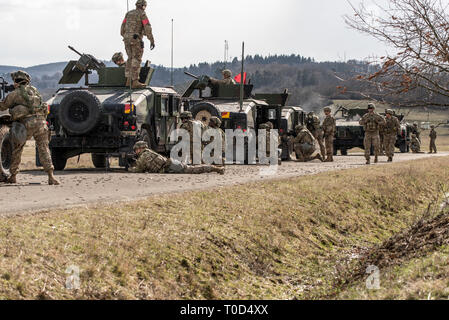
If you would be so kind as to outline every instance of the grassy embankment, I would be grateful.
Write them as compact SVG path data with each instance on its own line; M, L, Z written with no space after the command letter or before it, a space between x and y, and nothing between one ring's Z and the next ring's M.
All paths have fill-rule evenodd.
M322 174L283 181L259 183L177 195L168 195L128 204L64 210L54 210L30 216L0 218L0 298L25 298L29 299L62 298L107 299L111 298L174 299L294 299L332 297L370 298L383 297L382 292L369 292L356 285L364 279L356 279L340 290L339 285L352 274L346 265L347 257L381 243L419 219L430 203L437 208L449 180L449 158L436 158L411 162ZM436 276L447 250L440 247L441 258L404 262L399 270L388 271L382 285L388 286L389 297L427 297L430 289L427 276L421 288L418 278L425 263ZM81 269L81 289L74 291L65 290L66 269L73 264ZM404 282L413 281L405 275L413 267L416 282L409 286ZM447 277L439 279L439 287L447 283ZM402 287L407 287L408 293L403 292Z

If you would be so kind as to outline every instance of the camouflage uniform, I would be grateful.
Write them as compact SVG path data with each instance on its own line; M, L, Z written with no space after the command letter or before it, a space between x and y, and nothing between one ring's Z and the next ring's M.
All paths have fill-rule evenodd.
M410 143L410 147L413 153L421 153L421 143L417 137L416 134L412 134Z
M326 159L327 162L333 162L333 155L334 141L336 130L336 121L334 117L330 114L325 117L322 126L324 133L324 137L326 153L327 158ZM326 111L331 112L331 108L325 108L324 111Z
M140 0L136 3L137 9L128 12L121 26L121 33L125 46L126 52L128 56L128 60L126 64L125 76L130 80L134 82L139 80L141 66L144 49L143 35L147 36L151 43L151 48L154 48L154 38L152 32L152 27L146 14L142 7L147 2Z
M308 129L301 125L300 125L295 128L297 135L292 141L298 162L304 162L311 161L317 159L323 160L319 152L315 157L311 157L316 150L315 144L316 140L312 134Z
M378 158L380 145L380 141L379 130L381 126L385 124L384 118L380 115L374 112L372 113L368 113L364 115L360 121L359 120L360 125L364 126L365 132L364 144L365 152L365 156L368 165L370 163L370 159L371 147L374 147L375 158L375 162L378 163ZM374 105L370 104L369 109L375 110Z
M414 123L412 129L411 128L411 133L416 135L416 137L419 141L421 144L421 141L420 136L421 132L419 128L417 123Z
M385 127L382 125L380 125L379 132L380 143L379 150L379 155L386 155L385 135Z
M317 141L319 145L321 154L324 158L326 151L324 144L324 133L322 128L320 124L320 120L318 116L313 112L308 113L307 125L307 129L312 133L314 137Z
M201 141L201 153L200 158L202 162L202 153L204 146L202 142L202 135L206 128L203 122L194 120L193 119L191 112L183 112L181 115L181 120L182 118L183 122L180 128L181 129L185 130L189 133L190 141L190 159L189 163L193 163L194 159L194 142L195 140L200 141ZM195 126L201 128L200 132L196 133L201 135L195 139L194 139L195 129L194 131Z
M388 160L390 163L393 159L395 151L395 146L397 138L400 131L400 122L397 117L393 116L394 112L391 110L387 110L387 114L391 115L391 117L386 117L385 121L385 125L383 126L384 130L384 140L385 152L388 158Z
M216 131L220 134L222 141L222 157L223 165L225 162L226 144L225 137L225 133L221 128L221 124L222 124L221 120L217 117L211 117L210 120L209 125L209 129L212 129ZM210 144L214 142L214 137L212 136L210 140ZM213 154L211 154L211 157L213 157Z
M436 141L437 137L437 133L435 129L435 126L431 126L431 130L429 135L430 139L430 149L429 153L437 153Z
M189 166L175 160L168 159L157 153L149 149L146 143L138 142L135 147L135 150L139 148L145 148L139 155L134 168L130 168L130 172L137 173L155 173L162 174L166 173L187 174L198 174L215 172L223 175L225 169L210 165Z
M53 176L54 169L49 148L49 133L46 121L46 117L48 113L48 108L47 104L42 102L42 98L38 90L29 84L31 77L23 71L19 71L10 75L16 81L25 80L15 87L17 88L7 96L4 102L0 102L0 111L11 109L12 115L15 109L21 109L26 111L17 117L13 120L22 124L26 129L26 141L34 137L38 151L39 157L45 171L49 176L49 184L60 184ZM22 153L27 141L18 145L14 145L10 170L11 175L10 182L15 184L15 178L19 171Z
M224 70L222 73L224 78L222 80L218 80L213 78L210 78L210 83L213 85L231 85L236 84L235 80L232 77L232 72L229 70Z

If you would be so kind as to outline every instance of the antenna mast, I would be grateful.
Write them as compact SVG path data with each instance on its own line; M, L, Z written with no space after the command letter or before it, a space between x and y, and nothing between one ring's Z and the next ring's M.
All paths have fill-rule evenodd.
M127 12L129 12L129 0L127 0Z
M172 30L171 47L171 85L173 88L174 82L174 19L171 19L172 26Z
M241 74L240 93L240 112L243 112L243 108L244 92L244 70L245 48L245 44L243 41L242 46L242 57Z

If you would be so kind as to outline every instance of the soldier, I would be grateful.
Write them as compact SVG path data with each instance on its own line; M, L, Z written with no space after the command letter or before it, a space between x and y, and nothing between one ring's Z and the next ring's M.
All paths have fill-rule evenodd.
M145 84L139 82L140 71L144 49L143 35L145 34L151 43L150 49L153 50L155 47L155 43L151 25L145 11L147 4L146 0L138 0L136 3L136 9L128 12L121 26L121 34L123 38L128 59L126 66L125 75L127 79L127 83L126 86L130 86L134 89L144 88Z
M431 127L430 135L429 133L430 141L430 154L434 152L436 155L437 151L436 142L437 137L437 133L433 124Z
M380 148L379 155L383 156L386 155L385 135L385 128L382 124L379 129L380 145L379 150Z
M235 80L232 77L232 72L229 70L227 69L222 71L223 78L222 80L218 80L213 78L210 78L210 83L213 85L218 85L222 84L225 85L229 85L236 84Z
M185 130L189 133L190 141L190 162L188 162L193 164L194 159L193 154L194 156L194 141L200 141L201 143L201 151L202 153L203 147L202 140L202 136L205 129L205 125L201 121L197 121L193 120L193 116L191 112L190 111L186 111L186 112L181 113L180 117L182 122L180 129L184 129ZM195 125L199 128L200 128L199 132L194 131ZM194 136L195 132L201 136L197 136L194 140ZM202 158L202 154L201 153L200 159Z
M15 90L8 95L4 102L0 102L0 112L9 109L14 121L12 133L13 135L14 147L10 169L11 175L7 181L12 184L16 183L16 179L21 161L21 156L27 140L34 138L38 151L39 157L45 171L48 175L48 181L49 185L60 185L54 176L54 169L49 148L49 133L46 122L46 117L48 113L48 105L42 101L42 98L38 90L30 85L31 78L25 71L18 71L10 75L14 83Z
M384 127L383 125L384 131L384 141L385 151L388 158L388 162L392 162L393 160L395 150L395 146L398 134L400 134L401 127L400 126L400 122L397 117L394 116L393 110L387 109L386 112L386 121Z
M333 152L335 134L336 132L336 122L335 118L331 115L331 109L330 107L326 107L325 109L324 107L325 118L323 122L322 126L324 133L325 146L326 152L326 157L327 155L325 162L333 162L333 156L334 150Z
M126 67L126 63L123 56L122 52L118 52L113 55L111 60L119 67Z
M148 148L147 142L140 141L135 144L134 149L137 156L138 156L135 167L131 168L129 172L136 173L157 173L161 174L165 173L188 174L198 174L215 172L223 175L225 172L225 168L211 165L206 165L192 166L186 165L176 160L168 159Z
M215 116L210 118L209 125L210 129L212 129L216 131L221 135L222 143L222 157L223 165L225 162L226 145L225 138L225 133L221 128L222 121L217 117L216 118ZM211 137L210 143L211 141L211 144L214 140L214 137Z
M314 137L317 141L320 147L320 151L323 158L325 156L326 152L323 139L324 139L324 135L323 130L320 124L320 120L318 116L313 112L310 112L307 116L307 129L312 133Z
M412 134L411 136L410 147L413 153L421 153L420 147L421 149L421 144L419 140L416 135L417 134Z
M368 104L368 113L364 115L360 121L359 120L360 125L364 126L365 132L364 144L365 152L366 164L370 164L370 160L371 148L374 147L375 159L375 163L378 163L379 150L380 146L380 141L379 130L381 126L385 125L385 121L383 117L376 113L375 112L375 104Z
M294 149L296 154L297 160L299 162L306 162L318 159L323 162L322 156L319 153L314 157L311 156L316 152L316 145L315 147L316 140L312 134L307 128L302 125L295 126L295 130L297 135L293 140Z
M411 131L413 135L414 133L421 144L420 134L421 132L419 128L418 123L415 122L413 125L412 129L411 130Z

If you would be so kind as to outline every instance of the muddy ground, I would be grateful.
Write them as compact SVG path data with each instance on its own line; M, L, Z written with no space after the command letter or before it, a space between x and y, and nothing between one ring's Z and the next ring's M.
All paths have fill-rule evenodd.
M237 184L273 179L280 179L315 174L322 172L355 168L366 165L362 153L345 157L336 157L334 163L323 163L316 161L308 163L285 162L274 172L266 171L267 167L255 166L228 166L226 174L222 176L216 174L194 175L131 174L117 168L109 171L94 169L70 169L56 174L62 186L48 186L45 172L33 170L23 171L18 177L18 184L12 185L0 184L0 217L18 213L25 214L55 208L63 208L133 200L163 193L176 193L194 190L217 188ZM448 156L449 152L436 155L420 154L396 154L395 162L413 160L433 156ZM381 157L380 165L387 165L386 157Z

